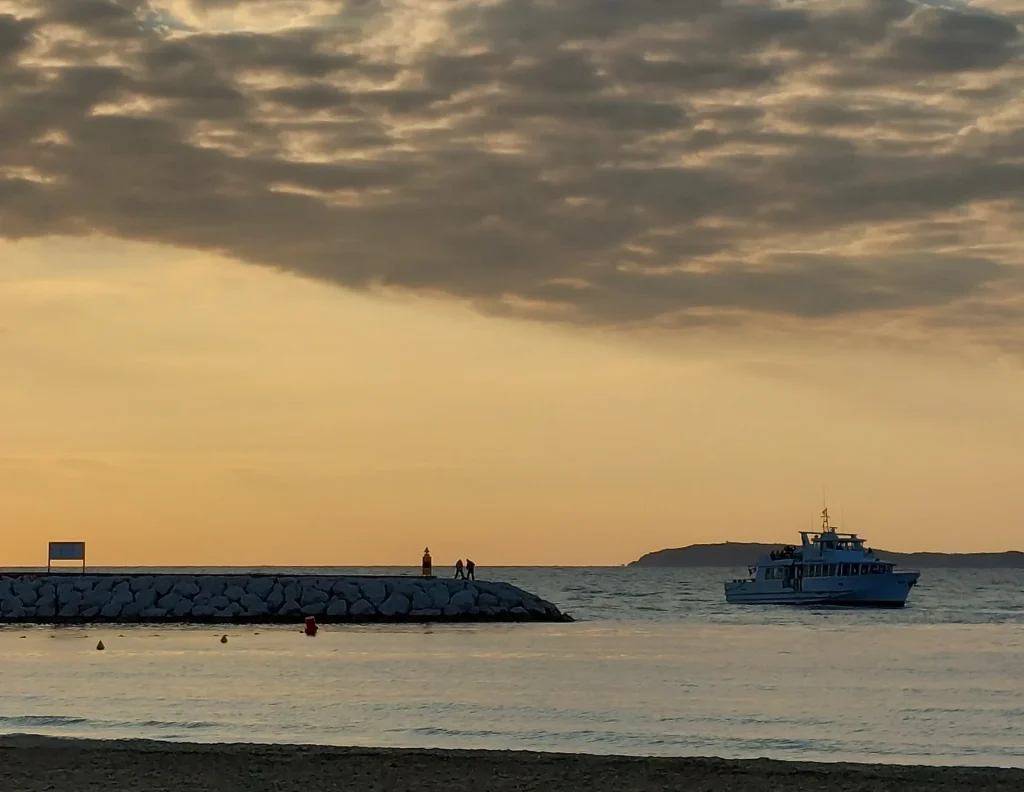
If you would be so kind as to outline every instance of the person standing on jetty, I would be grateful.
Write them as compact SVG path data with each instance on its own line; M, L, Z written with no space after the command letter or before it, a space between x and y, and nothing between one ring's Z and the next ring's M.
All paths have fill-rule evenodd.
M464 566L461 558L456 561L455 567L455 572L454 579L465 579Z
M467 557L466 562L466 580L471 580L469 579L475 580L475 564L472 560Z

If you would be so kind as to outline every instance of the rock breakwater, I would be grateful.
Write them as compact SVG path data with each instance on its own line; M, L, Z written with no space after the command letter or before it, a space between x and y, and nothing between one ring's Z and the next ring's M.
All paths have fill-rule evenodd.
M407 577L166 574L143 575L107 574L24 574L0 576L0 623L291 623L312 615L323 623L350 622L571 621L553 604L507 583Z

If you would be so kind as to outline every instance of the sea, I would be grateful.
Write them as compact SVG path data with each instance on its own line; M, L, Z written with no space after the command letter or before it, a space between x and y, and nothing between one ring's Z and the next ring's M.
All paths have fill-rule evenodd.
M1024 570L925 570L905 609L890 610L726 605L721 584L735 572L724 569L570 568L478 568L478 578L511 582L551 600L577 620L566 624L326 626L312 639L293 627L0 627L0 732L99 738L148 738L173 741L306 743L360 746L475 748L617 754L1024 767ZM414 574L416 570L318 568L286 571L328 574Z

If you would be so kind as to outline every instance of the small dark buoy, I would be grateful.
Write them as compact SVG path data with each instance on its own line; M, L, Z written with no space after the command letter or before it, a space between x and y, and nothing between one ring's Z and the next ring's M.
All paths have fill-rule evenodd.
M103 651L105 648L104 644L102 640L100 640L95 648L100 651Z
M221 644L225 644L229 641L227 635L223 635L220 640Z

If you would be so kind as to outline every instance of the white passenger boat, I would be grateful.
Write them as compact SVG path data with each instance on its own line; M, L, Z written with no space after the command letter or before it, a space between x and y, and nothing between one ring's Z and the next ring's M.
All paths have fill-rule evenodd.
M761 558L756 565L749 568L750 578L729 581L724 584L727 603L735 604L771 604L903 607L920 574L916 571L896 570L894 564L883 561L856 534L839 532L830 525L826 507L822 512L822 530L818 532L801 531L801 547L787 546Z

